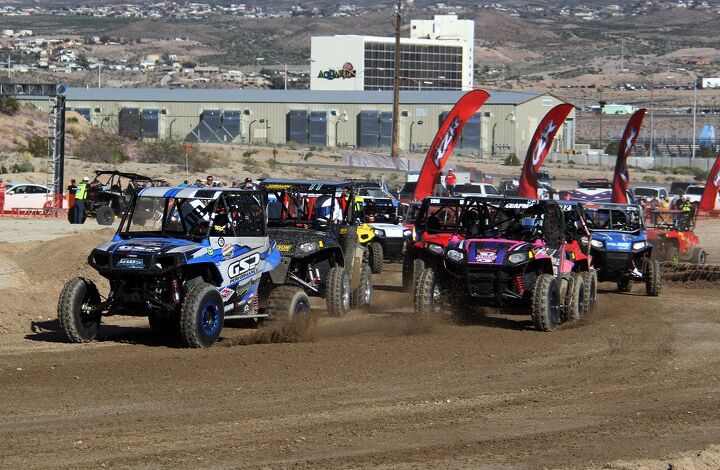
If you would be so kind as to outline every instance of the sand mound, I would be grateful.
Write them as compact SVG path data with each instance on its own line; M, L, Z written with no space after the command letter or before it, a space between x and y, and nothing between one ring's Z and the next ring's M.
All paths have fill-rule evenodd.
M0 247L0 286L0 301L3 307L0 311L0 332L19 332L30 331L31 321L46 320L55 318L58 295L66 281L72 277L82 275L90 278L97 282L101 290L107 289L107 284L96 272L87 266L86 259L92 248L107 240L107 232L92 232L80 233L50 241L38 241L21 244L6 243Z

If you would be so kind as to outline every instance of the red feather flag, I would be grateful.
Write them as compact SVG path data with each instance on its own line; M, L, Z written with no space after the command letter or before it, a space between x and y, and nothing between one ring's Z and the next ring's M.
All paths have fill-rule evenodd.
M429 149L420 173L414 194L414 199L421 200L432 194L435 183L450 155L467 121L485 102L490 95L483 90L472 90L464 95L454 106L440 127Z
M646 111L646 109L641 108L633 114L627 124L623 134L622 139L619 143L613 182L611 201L614 203L628 204L627 191L629 183L629 173L627 165L627 159L633 147L641 128Z
M719 154L709 174L698 208L699 210L708 211L716 209L717 199L720 188L720 154Z
M535 174L539 171L550 149L556 134L574 107L572 104L560 104L551 109L542 120L536 130L532 138L525 160L520 178L518 194L521 196L536 199L538 198L537 190L538 184Z

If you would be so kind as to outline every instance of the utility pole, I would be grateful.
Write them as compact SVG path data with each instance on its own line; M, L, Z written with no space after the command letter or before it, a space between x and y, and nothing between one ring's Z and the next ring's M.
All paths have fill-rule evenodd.
M696 154L696 129L697 107L697 79L694 79L693 92L693 129L692 142L691 157L694 161Z
M402 19L402 4L403 0L396 0L395 23L395 45L394 68L393 93L392 131L391 152L391 157L396 159L399 155L398 145L399 113L400 76L400 60L401 56L400 45L400 38Z

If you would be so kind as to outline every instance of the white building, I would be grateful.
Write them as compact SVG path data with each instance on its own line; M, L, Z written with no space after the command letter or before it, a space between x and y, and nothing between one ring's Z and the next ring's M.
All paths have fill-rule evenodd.
M436 15L433 20L411 20L411 38L401 38L400 89L427 90L471 90L473 85L474 20L459 20L456 15ZM393 88L395 39L391 37L384 37L353 35L311 37L311 90L389 90Z

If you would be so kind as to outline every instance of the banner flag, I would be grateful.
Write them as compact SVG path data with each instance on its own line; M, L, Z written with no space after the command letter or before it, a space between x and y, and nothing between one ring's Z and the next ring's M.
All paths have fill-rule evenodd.
M489 94L483 90L472 90L461 97L461 99L457 102L441 125L433 140L421 169L414 194L414 200L421 200L433 193L434 186L458 139L466 122L485 102L489 98Z
M628 204L627 193L629 182L629 173L627 165L627 159L633 147L641 128L646 111L646 109L642 108L636 111L631 117L626 125L622 138L618 146L618 151L612 187L612 196L611 200L613 203Z
M717 158L709 174L698 208L700 210L706 211L715 210L717 202L718 192L720 189L720 154L718 154Z
M536 175L543 163L550 149L556 134L565 121L567 117L574 108L571 104L564 103L556 106L549 111L538 126L532 138L524 163L519 184L518 195L535 199L538 198L537 190L538 186Z

